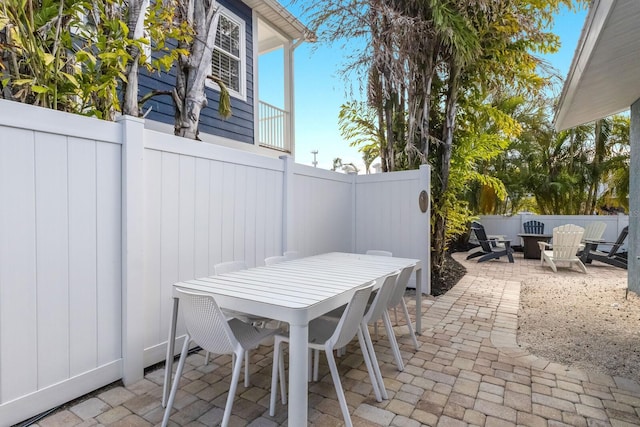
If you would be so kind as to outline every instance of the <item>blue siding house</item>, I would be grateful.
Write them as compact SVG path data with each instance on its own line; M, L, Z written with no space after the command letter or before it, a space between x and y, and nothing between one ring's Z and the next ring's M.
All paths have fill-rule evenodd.
M303 41L315 41L315 36L276 0L219 0L220 14L212 63L212 74L220 76L231 93L232 117L223 120L218 114L219 90L215 83L207 84L206 93L209 105L202 110L199 127L200 138L204 141L247 150L270 156L278 156L284 153L294 154L293 52ZM283 60L281 69L274 71L282 73L284 104L276 106L260 101L258 83L258 57L280 49ZM174 107L170 96L160 96L148 101L144 107L147 128L173 133ZM144 94L153 90L171 90L175 82L175 69L168 73L151 74L140 71L140 93Z

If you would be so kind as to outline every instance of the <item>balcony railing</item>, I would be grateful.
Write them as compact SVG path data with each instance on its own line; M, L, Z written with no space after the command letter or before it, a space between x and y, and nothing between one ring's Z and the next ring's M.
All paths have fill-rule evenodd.
M259 145L265 147L278 150L285 152L291 152L290 140L289 112L264 102L259 101L259 124L258 135Z

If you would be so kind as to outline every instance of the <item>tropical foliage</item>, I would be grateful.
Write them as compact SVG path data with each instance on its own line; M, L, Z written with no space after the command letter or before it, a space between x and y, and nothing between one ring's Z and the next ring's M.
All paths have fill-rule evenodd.
M1 97L35 105L112 120L118 112L135 116L140 116L140 105L155 95L171 95L176 109L176 134L196 139L200 111L207 103L205 92L205 79L211 79L221 87L220 114L227 118L231 113L228 93L222 82L215 76L210 75L211 52L216 31L217 2L208 0L150 2L149 0L89 0L83 1L61 0L4 0L0 6L0 47ZM144 67L149 72L169 71L175 62L179 62L175 90L160 93L153 92L140 96L138 82L140 68Z
M188 37L187 26L174 25L171 2L159 2L148 9L141 19L135 18L134 23L141 22L140 28L130 28L126 22L129 10L124 0L63 1L45 0L40 1L5 0L0 7L0 42L2 46L0 65L2 72L2 97L45 107L112 120L121 107L126 91L120 90L129 82L131 68L140 64L151 70L167 70L180 52L166 46L165 39ZM137 82L131 103L137 106ZM153 46L143 34L153 34ZM156 51L153 60L143 53Z
M351 128L343 123L344 134L358 144L358 137L369 154L376 144L383 172L413 167L428 162L432 167L432 264L437 272L442 265L447 244L455 234L464 230L473 208L464 197L471 185L479 186L499 199L506 197L506 188L498 178L483 168L505 151L511 141L523 131L522 126L508 111L518 99L543 91L550 82L541 73L543 63L534 55L556 51L559 38L546 30L561 4L572 5L570 0L545 0L533 2L526 0L426 0L419 1L329 0L309 7L314 29L321 39L334 42L361 38L363 50L355 55L351 68L357 70L366 82L369 112L358 115ZM343 109L343 117L356 117Z

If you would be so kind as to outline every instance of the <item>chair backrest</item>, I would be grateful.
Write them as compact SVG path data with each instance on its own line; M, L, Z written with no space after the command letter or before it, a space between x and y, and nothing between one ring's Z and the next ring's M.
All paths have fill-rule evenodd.
M472 222L471 231L475 233L479 244L484 252L492 252L492 247L490 241L489 241L485 230L483 225L477 222Z
M387 307L392 308L397 307L404 295L407 285L416 264L409 266L402 269L398 277L396 285L392 294L389 299Z
M531 220L524 223L523 224L524 233L529 234L543 234L544 232L545 225L541 222L536 220Z
M584 231L583 237L583 241L596 241L601 239L603 235L606 228L606 223L598 221L592 222L586 225Z
M387 309L388 303L396 287L400 272L401 271L396 271L385 278L385 279L382 285L378 290L373 301L369 306L364 315L364 321L366 324L379 320L382 316L383 311Z
M354 294L343 313L333 334L326 342L333 348L338 348L346 346L353 338L356 334L364 315L365 309L373 288L375 281L373 281L357 289Z
M573 224L568 224L553 228L553 243L552 247L554 260L564 260L575 259L585 229Z
M211 295L184 290L177 288L176 292L179 298L185 324L188 334L194 342L206 351L217 354L228 354L233 353L240 345L228 324L224 315Z
M387 251L383 250L367 250L366 253L366 255L370 255L383 256L392 257L392 252Z
M245 261L231 261L229 262L225 262L214 265L214 274L217 275L228 273L236 271L243 270L247 269L248 267Z
M620 248L623 244L628 234L628 226L625 226L622 230L615 243L609 252L608 256L611 257L615 256Z
M298 259L299 257L299 253L296 251L285 251L283 254L284 257L288 260Z
M266 258L265 259L264 261L266 266L268 266L276 264L287 260L288 259L284 256L274 256Z

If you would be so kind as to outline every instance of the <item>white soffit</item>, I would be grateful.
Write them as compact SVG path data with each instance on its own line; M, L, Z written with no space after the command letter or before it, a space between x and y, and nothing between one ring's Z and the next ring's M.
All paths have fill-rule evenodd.
M558 131L596 120L628 109L636 100L640 99L640 0L593 0L557 107L553 125Z
M276 0L243 0L245 4L252 8L257 13L261 19L265 21L275 28L285 36L292 40L300 40L315 41L315 35L303 24Z

